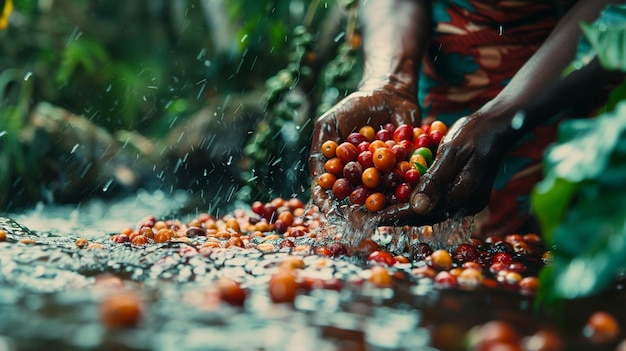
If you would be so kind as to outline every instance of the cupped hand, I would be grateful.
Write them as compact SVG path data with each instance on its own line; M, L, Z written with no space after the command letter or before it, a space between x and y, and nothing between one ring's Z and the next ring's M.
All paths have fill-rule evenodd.
M432 165L422 177L411 195L409 204L389 206L383 213L383 223L396 225L405 224L417 226L437 223L457 214L464 215L472 215L481 211L488 203L495 178L502 158L506 150L503 146L504 128L476 114L460 119L452 125L440 145Z
M325 159L321 153L321 145L328 140L333 140L339 143L345 139L351 132L358 132L361 127L368 125L378 129L388 123L396 125L405 124L416 126L421 122L421 112L416 100L415 94L394 89L383 89L366 92L361 90L353 93L345 98L320 117L315 124L308 163L310 175L312 176L311 197L314 204L318 206L323 213L328 216L333 214L332 211L336 209L328 191L318 185L318 177L325 172L324 167ZM353 211L357 216L357 211Z

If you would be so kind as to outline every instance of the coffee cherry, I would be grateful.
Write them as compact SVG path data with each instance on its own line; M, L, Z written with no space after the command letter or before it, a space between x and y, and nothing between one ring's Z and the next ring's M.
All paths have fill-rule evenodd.
M143 317L142 306L142 302L137 294L129 292L127 293L119 293L106 297L100 304L100 315L102 323L109 328L128 328L137 326Z
M412 190L412 187L407 183L400 183L396 188L394 192L394 194L397 200L402 203L405 203L409 201Z
M299 287L295 277L291 272L287 271L279 271L272 276L269 282L269 295L271 299L274 303L292 303L295 299Z
M583 335L595 343L605 343L615 341L619 335L620 331L620 326L614 316L607 312L601 311L596 311L588 319L583 331Z
M449 252L445 250L440 249L433 252L430 256L430 262L433 267L437 269L444 270L450 269L453 263L452 258Z
M343 168L343 177L348 180L351 184L356 185L354 186L361 184L361 179L364 167L359 162L355 161L351 161L346 164Z
M403 175L400 171L400 170L394 168L384 173L383 174L383 185L388 189L395 190L397 186L401 184L402 183L404 179Z
M366 200L365 205L368 211L372 212L376 212L381 210L385 207L387 200L386 201L386 196L382 193L378 192L374 192L368 196Z
M219 293L221 300L235 306L242 306L244 303L246 298L246 294L245 290L241 287L239 283L229 278L224 278L219 279L216 283Z
M403 140L412 140L413 138L413 127L409 125L405 124L404 124L395 128L395 129L393 133L393 140L397 142L401 142Z
M360 205L364 205L368 196L371 194L371 191L367 188L363 186L357 186L351 193L349 196L349 200L351 204Z
M353 144L349 142L343 142L337 146L337 148L335 151L337 157L345 164L351 161L356 161L359 154L357 147Z
M346 137L346 141L351 143L355 146L357 146L361 143L363 142L367 142L368 140L365 136L359 133L355 132L353 132Z
M368 281L373 285L380 288L389 287L392 285L393 280L387 269L381 266L375 266L371 268L371 275Z
M376 132L375 138L379 140L385 141L389 140L393 140L393 132L392 132L385 128L381 129Z
M393 266L396 262L396 261L390 253L385 251L373 251L368 257L368 261L372 261L378 263L388 266Z

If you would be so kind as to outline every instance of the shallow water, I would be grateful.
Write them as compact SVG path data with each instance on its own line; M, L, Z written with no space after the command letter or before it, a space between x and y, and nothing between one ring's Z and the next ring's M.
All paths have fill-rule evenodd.
M430 279L409 279L399 282L391 288L373 288L359 283L371 273L362 262L341 258L330 259L310 253L303 256L305 277L328 279L333 278L346 282L342 290L318 289L298 295L293 305L271 303L267 291L267 282L286 252L264 253L257 250L233 249L200 253L191 245L181 242L138 247L110 242L109 236L123 228L136 226L145 216L173 214L185 201L184 193L167 196L161 192L141 194L108 202L97 200L77 206L38 206L26 212L0 217L0 227L9 233L7 242L0 242L0 350L262 350L266 351L299 350L343 351L358 350L462 350L465 333L474 326L494 318L513 320L522 331L529 333L541 327L558 328L568 340L568 350L613 350L615 345L588 345L579 333L589 312L598 308L609 308L626 318L626 299L621 288L605 297L572 303L562 324L548 311L534 311L532 297L508 290L485 290L469 291L437 288ZM128 290L138 293L143 302L144 318L137 328L111 330L103 327L98 307L105 297ZM243 283L249 294L243 307L230 307L215 298L214 281L224 275ZM75 241L82 236L103 246L102 250L77 249ZM389 240L394 237L378 231L378 239L402 247L405 243ZM393 271L406 276L413 265L395 265ZM25 238L32 239L34 244L16 243Z

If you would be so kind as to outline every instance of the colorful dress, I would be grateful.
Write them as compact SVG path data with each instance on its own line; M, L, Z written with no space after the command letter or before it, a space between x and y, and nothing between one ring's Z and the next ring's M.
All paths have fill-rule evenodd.
M574 1L492 0L445 0L432 2L433 33L431 42L422 66L422 72L419 83L419 98L425 121L439 119L450 125L459 118L471 114L497 95L517 71L539 47ZM520 230L529 223L529 194L533 186L542 177L541 160L545 147L555 139L556 125L545 125L537 128L508 153L499 170L488 206L477 218L475 232L480 235L498 235L509 234Z

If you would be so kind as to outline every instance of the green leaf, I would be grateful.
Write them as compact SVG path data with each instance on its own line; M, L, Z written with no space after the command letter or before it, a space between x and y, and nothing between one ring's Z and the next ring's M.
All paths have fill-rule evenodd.
M546 242L553 242L553 233L563 219L576 189L576 185L564 179L558 178L548 178L537 185L533 191L531 198L531 205L542 228L543 235Z
M545 153L545 177L535 188L531 197L532 207L540 222L547 244L553 247L554 261L548 274L542 275L542 298L552 301L562 298L573 298L591 295L607 288L614 278L618 268L626 266L626 189L623 178L626 174L626 100L617 105L614 111L591 119L566 121L561 124L557 143Z
M626 96L626 80L625 80L611 91L607 100L607 104L604 108L604 113L613 111L618 103L622 101Z
M78 68L83 68L89 74L94 73L96 69L100 69L110 63L109 57L101 43L85 39L80 39L69 43L64 50L62 54L61 64L56 77L56 81L62 84L68 81Z
M603 67L608 69L626 71L626 20L626 6L622 5L609 5L604 10L598 20L591 24L581 24L581 28L585 37L588 41Z

